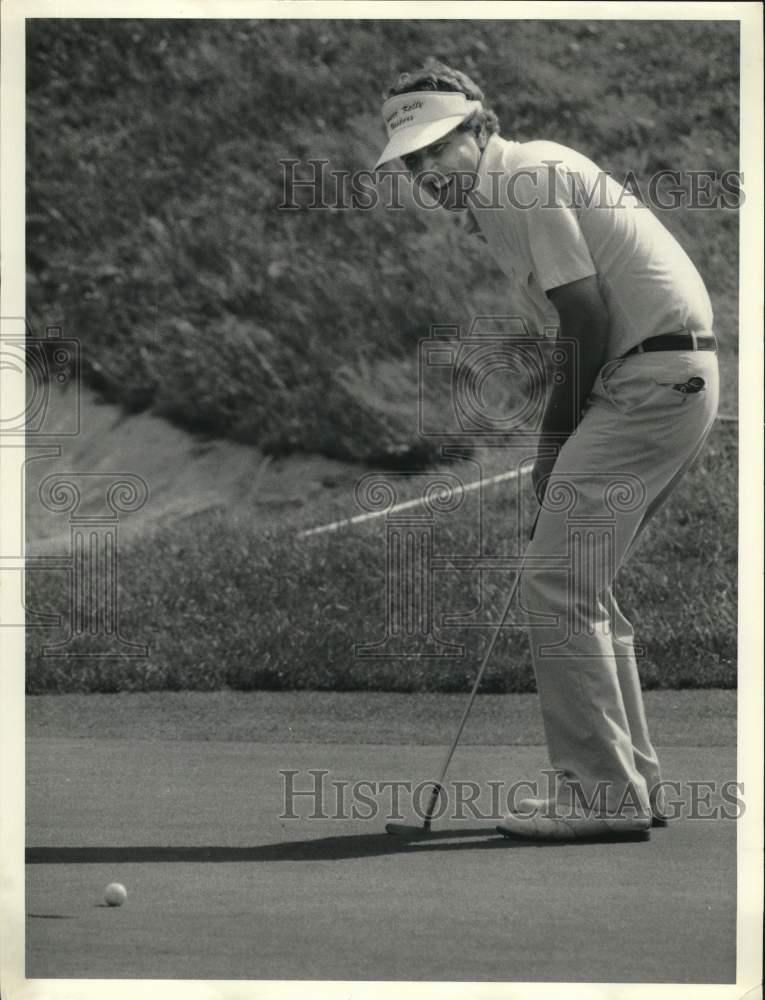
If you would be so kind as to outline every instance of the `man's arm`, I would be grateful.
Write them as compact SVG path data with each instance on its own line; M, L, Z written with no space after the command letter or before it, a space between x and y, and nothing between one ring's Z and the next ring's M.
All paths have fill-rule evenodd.
M564 379L552 386L542 424L541 452L554 450L544 444L562 446L580 421L582 410L598 374L606 359L609 323L608 311L599 289L597 277L593 275L549 290L547 295L556 307L560 320L560 337L575 342L576 350L567 352L568 359L563 371ZM550 456L538 455L532 475L535 489L540 502L543 498L546 478L554 466L556 452Z

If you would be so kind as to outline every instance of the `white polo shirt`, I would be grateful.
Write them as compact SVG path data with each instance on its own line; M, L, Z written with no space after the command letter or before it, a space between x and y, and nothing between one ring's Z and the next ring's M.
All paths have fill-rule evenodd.
M678 331L711 332L713 323L712 305L701 277L685 251L651 211L588 158L567 147L549 141L513 142L492 134L482 154L470 210L498 265L509 276L525 319L539 332L542 325L556 323L557 315L545 293L550 289L596 274L610 317L608 361L649 337Z

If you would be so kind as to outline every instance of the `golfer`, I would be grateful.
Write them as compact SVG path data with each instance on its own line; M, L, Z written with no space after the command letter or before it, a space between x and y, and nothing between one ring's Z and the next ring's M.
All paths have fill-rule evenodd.
M649 521L696 458L715 420L718 403L718 373L712 307L702 279L688 256L652 212L586 157L554 142L504 140L481 91L467 75L432 60L420 71L400 76L382 107L389 140L375 167L400 158L421 189L447 210L468 213L469 228L482 237L512 286L512 300L537 327L552 307L557 311L566 377L548 386L533 480L541 507L520 583L554 784L545 795L515 803L499 827L506 835L543 839L648 836L649 826L663 824L661 771L646 723L631 626L615 600L612 583Z

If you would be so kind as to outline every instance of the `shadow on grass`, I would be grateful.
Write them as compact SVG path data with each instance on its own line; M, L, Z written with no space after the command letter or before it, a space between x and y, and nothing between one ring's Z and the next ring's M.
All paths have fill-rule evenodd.
M475 849L500 846L507 842L488 828L456 831L442 831L411 837L398 837L383 833L336 836L251 846L213 846L31 847L26 850L26 864L163 863L317 861L338 860L394 854L416 850ZM465 844L464 838L474 838Z
M541 848L581 846L599 841L535 841L503 837L486 827L460 830L447 830L400 837L382 833L337 836L252 846L153 846L31 847L26 850L26 864L58 864L239 862L326 861L417 852L522 848ZM647 839L642 836L609 838L608 843L627 843Z

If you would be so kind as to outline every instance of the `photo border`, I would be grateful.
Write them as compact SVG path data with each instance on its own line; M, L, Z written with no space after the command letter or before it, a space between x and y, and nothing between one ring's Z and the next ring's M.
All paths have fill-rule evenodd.
M745 784L747 809L738 823L737 934L737 982L726 984L470 983L283 981L24 979L24 767L24 630L3 630L4 663L0 676L0 789L2 793L2 825L0 901L0 983L7 1000L113 997L211 998L258 997L373 998L395 993L405 997L537 998L598 997L736 998L760 995L763 892L763 642L761 612L763 601L763 338L763 192L762 9L758 3L593 3L535 2L521 3L333 2L266 2L197 0L193 5L162 0L115 0L105 12L104 0L3 0L0 102L2 144L0 148L1 262L0 317L25 316L25 140L25 20L38 17L237 19L451 19L732 20L740 21L741 118L740 162L747 199L740 213L739 328L739 538L747 556L739 559L739 597L738 780ZM0 552L24 550L22 511L6 505L4 490L0 537ZM0 403L5 413L19 413L24 407L24 378L0 369ZM19 475L24 448L0 446L0 480L4 485ZM19 620L19 592L0 586L0 620Z

